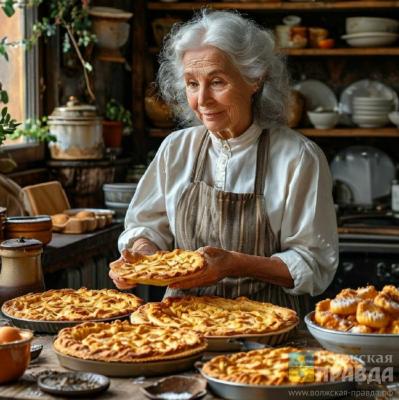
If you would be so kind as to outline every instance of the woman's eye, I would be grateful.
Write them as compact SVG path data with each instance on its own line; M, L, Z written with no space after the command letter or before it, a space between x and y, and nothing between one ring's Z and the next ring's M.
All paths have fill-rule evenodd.
M223 81L219 80L214 80L213 82L212 80L212 85L215 86L219 86L223 84Z
M187 84L186 85L187 87L192 89L197 87L198 85L198 83L194 81L189 81L185 83Z

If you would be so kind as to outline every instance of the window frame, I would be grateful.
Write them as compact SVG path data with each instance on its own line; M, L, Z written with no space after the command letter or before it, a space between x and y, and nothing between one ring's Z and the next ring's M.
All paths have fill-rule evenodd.
M39 42L29 50L23 49L24 65L24 75L25 77L23 93L24 97L25 119L39 117L41 106L40 103L40 96L39 79L40 75L39 54ZM40 161L45 160L44 144L38 142L25 140L24 142L12 144L6 144L2 145L0 150L3 155L10 156L21 166L25 166L31 162ZM29 37L32 34L33 26L38 20L38 12L37 7L27 7L25 2L21 1L16 6L23 8L23 38Z

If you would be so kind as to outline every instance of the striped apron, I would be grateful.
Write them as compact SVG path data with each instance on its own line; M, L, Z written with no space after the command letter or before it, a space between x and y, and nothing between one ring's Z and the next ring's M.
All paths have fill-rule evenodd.
M218 190L208 185L202 179L211 135L207 131L202 139L200 149L195 162L189 185L183 192L178 202L176 213L176 224L175 247L190 250L194 250L204 246L218 247L227 250L265 257L269 257L279 251L279 243L271 228L266 211L264 193L265 178L267 173L269 148L269 134L265 129L260 136L257 150L256 173L254 193L231 193ZM245 296L256 301L269 302L294 309L300 316L306 312L303 296L293 296L288 294L280 287L267 282L247 277L234 278L226 277L214 285L184 290L168 288L164 297L195 295L193 296L215 295L227 298L234 298L238 296Z

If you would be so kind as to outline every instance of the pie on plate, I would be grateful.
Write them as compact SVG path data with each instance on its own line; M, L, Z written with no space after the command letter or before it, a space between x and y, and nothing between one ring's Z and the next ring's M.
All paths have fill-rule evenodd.
M268 303L253 301L245 297L239 297L235 299L226 299L221 297L209 296L197 297L193 296L185 297L170 297L158 303L147 303L131 315L131 323L141 323L146 322L163 327L182 327L191 329L209 338L216 337L255 335L275 332L294 326L299 322L295 311Z
M136 253L131 253L126 250L123 253L126 262L120 259L113 262L110 265L111 270L122 280L128 284L142 284L164 286L177 282L189 276L202 272L206 266L204 258L201 254L195 251L189 251L176 249L170 252L159 251L151 255L143 255Z
M180 329L169 327L159 327L148 324L132 325L127 321L121 321L117 320L110 323L100 322L86 322L75 326L62 329L59 333L54 343L55 350L62 354L86 360L93 360L109 362L119 362L132 363L171 360L186 357L205 351L207 345L204 337L188 329Z
M269 348L237 353L229 355L221 355L213 358L203 365L202 372L205 376L228 382L253 385L293 385L345 380L350 378L363 368L363 364L351 356L320 350L313 351L291 347Z
M113 289L90 290L85 288L81 288L77 290L73 289L66 289L50 290L39 293L31 293L6 301L2 307L2 311L5 315L10 317L32 321L46 321L55 322L84 321L113 318L124 316L136 310L144 301L132 294L123 293Z

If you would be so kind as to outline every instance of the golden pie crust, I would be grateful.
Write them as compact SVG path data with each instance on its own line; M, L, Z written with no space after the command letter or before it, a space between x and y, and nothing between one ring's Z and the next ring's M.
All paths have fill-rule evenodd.
M315 323L322 327L329 329L354 333L372 333L399 334L399 291L394 285L386 285L381 291L377 291L374 286L369 286L356 289L344 289L333 299L326 299L317 303L314 317Z
M229 299L213 296L206 296L200 297L188 296L186 297L170 297L158 303L149 303L141 307L131 315L131 323L137 323L148 322L160 326L183 327L191 329L208 337L231 336L237 335L262 334L278 331L297 324L298 318L295 311L268 303L253 301L245 297L241 297L234 299Z
M141 255L137 253L124 252L124 256L130 262L125 262L121 260L116 260L110 264L110 268L119 278L124 280L128 284L142 284L163 286L180 281L185 278L202 272L206 266L204 258L201 254L195 251L189 251L177 249L170 252L159 251L151 255Z
M202 370L207 376L225 381L244 384L261 385L287 385L336 381L342 380L352 376L359 370L363 368L362 364L348 355L338 354L323 350L312 351L291 347L284 347L276 349L270 348L218 356L205 363Z
M188 329L164 328L148 324L132 325L127 321L117 321L110 323L87 322L76 326L62 329L59 333L54 343L55 350L63 354L83 359L112 362L126 362L131 363L166 360L186 357L204 351L207 346L205 339L200 335Z
M77 290L71 289L49 290L41 293L30 293L5 302L2 307L2 311L9 316L17 318L38 321L86 321L100 319L114 318L126 315L136 310L144 301L132 294L123 293L113 289L90 290L85 288L81 288Z

